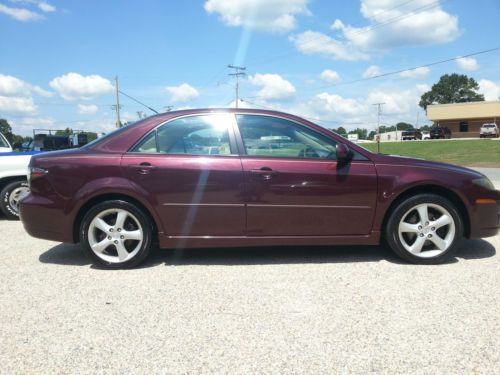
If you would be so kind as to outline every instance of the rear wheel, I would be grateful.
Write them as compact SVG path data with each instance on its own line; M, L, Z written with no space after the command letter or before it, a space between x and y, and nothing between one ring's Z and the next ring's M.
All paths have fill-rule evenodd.
M148 255L151 249L152 227L148 217L138 208L134 204L119 200L112 200L98 204L88 211L84 217L80 230L80 239L88 254L95 262L108 268L118 269L134 267L143 261Z
M438 264L448 260L455 254L457 241L461 238L463 230L462 219L455 206L448 200L441 196L430 194L419 194L400 203L392 213L388 221L386 229L386 239L393 251L402 258L410 262L418 264Z
M0 193L1 199L0 207L8 219L13 220L19 220L19 203L20 199L29 193L29 189L27 181L23 180L19 180L10 183L5 186Z

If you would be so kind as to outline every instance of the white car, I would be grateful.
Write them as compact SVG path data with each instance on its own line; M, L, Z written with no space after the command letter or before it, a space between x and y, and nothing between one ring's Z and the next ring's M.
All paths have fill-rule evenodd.
M12 152L13 150L10 144L6 138L1 132L0 134L0 153L8 152Z
M498 138L499 136L499 129L496 123L486 123L481 126L480 131L480 138L491 137Z
M420 139L424 140L428 140L431 139L430 134L430 132L428 131L422 131L421 134L422 134L422 138Z

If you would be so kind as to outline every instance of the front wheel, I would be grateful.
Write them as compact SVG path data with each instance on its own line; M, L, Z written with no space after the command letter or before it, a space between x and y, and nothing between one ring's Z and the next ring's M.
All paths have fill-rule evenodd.
M149 219L139 208L132 204L121 200L113 200L100 203L93 207L85 215L80 230L80 239L88 254L95 262L108 268L118 269L134 267L140 263L148 256L151 247L152 231L152 226Z
M29 189L27 181L23 180L19 180L10 183L5 186L0 193L1 199L0 207L8 219L13 220L19 220L19 202L23 197L29 193Z
M419 264L439 264L448 260L455 254L457 241L462 237L463 227L461 216L454 205L444 197L432 194L419 194L400 203L392 213L387 223L386 230L386 239L393 251L402 258L412 263Z

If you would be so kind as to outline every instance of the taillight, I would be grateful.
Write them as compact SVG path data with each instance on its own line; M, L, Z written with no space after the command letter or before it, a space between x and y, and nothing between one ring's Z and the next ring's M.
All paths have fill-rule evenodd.
M45 169L37 167L30 167L30 170L28 176L28 182L30 182L35 179L46 175L48 171Z

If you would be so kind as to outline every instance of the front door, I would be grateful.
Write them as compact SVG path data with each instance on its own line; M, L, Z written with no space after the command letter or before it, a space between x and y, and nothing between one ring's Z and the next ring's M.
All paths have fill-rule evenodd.
M244 236L246 218L243 191L244 178L241 163L232 140L232 117L224 114L213 115L193 116L177 119L163 125L148 135L130 152L122 157L122 169L137 191L148 199L151 205L156 208L161 219L164 233L171 237L226 236Z
M335 140L302 125L285 119L270 116L256 115L237 115L237 122L246 155L242 156L242 163L245 175L247 210L247 234L251 236L321 236L362 235L370 233L376 206L377 180L375 168L372 162L360 154L355 154L354 158L348 165L340 166L335 159Z

